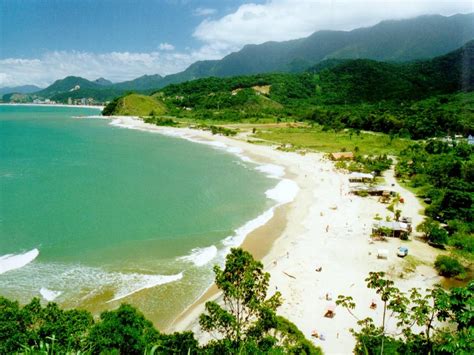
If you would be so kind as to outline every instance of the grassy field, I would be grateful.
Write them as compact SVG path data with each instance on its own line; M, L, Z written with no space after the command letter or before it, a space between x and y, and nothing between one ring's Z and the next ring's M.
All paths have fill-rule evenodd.
M358 135L347 131L333 132L335 131L325 131L320 127L266 127L258 126L253 136L263 140L278 144L291 144L296 149L306 149L310 150L330 153L340 151L357 151L362 154L384 154L397 155L399 151L407 147L411 142L410 140L397 138L392 138L388 135L377 133L366 133L362 132Z
M148 96L136 94L131 94L119 99L117 106L116 115L143 116L147 116L153 111L157 115L161 115L166 112L166 108L163 103L159 100Z

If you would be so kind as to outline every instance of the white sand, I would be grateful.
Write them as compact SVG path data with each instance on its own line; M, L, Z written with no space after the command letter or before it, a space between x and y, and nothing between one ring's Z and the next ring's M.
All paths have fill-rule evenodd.
M406 261L396 256L396 250L401 244L409 247L409 254L431 265L437 252L422 242L414 241L403 242L397 239L391 239L386 242L368 243L372 224L376 212L384 217L393 214L374 198L362 198L347 194L350 186L346 175L335 170L332 163L323 158L322 154L311 153L304 156L294 153L281 152L268 146L255 145L236 139L232 139L197 130L157 127L129 117L120 117L118 123L131 128L154 131L166 131L173 134L220 142L232 147L238 147L247 155L260 162L271 162L285 167L287 178L292 179L299 185L300 190L295 200L289 204L286 227L283 233L274 244L269 254L262 260L266 269L271 274L270 291L281 291L284 302L278 313L286 317L296 324L307 337L329 354L351 354L355 342L348 329L356 326L356 320L344 309L336 307L336 317L329 319L323 316L327 305L332 302L325 299L326 292L331 294L334 301L341 294L353 296L357 306L354 312L362 319L371 315L377 322L381 316L381 303L376 311L369 308L372 299L378 299L373 291L367 289L365 279L370 271L387 271L395 280L398 287L404 290L413 287L427 288L440 280L430 266L419 266L416 272L399 279L400 274ZM412 217L415 225L423 219L418 213L422 208L414 195L400 187L393 177L393 171L387 171L386 182L390 189L399 192L406 202L399 207L403 211L402 215ZM196 317L205 309L201 303L184 314L171 330L191 329L200 335ZM388 260L378 260L376 256L377 248L389 250ZM326 337L325 342L311 337L311 332L315 329ZM323 267L321 272L314 271L317 266ZM200 340L205 341L207 336L202 335Z

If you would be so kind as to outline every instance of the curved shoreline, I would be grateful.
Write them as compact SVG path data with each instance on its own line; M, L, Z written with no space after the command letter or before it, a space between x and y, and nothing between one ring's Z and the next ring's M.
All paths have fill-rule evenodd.
M375 310L368 308L367 300L377 299L374 292L366 288L365 279L370 271L386 271L402 291L416 286L422 288L430 287L440 279L431 266L436 251L425 244L414 240L408 242L390 238L383 244L368 242L374 215L378 214L382 217L392 215L377 199L357 197L349 194L350 186L346 174L335 170L332 163L324 158L321 153L309 153L304 155L276 150L272 147L252 144L242 140L213 135L209 132L182 128L160 127L146 124L142 121L121 117L126 123L136 125L136 129L146 130L178 136L185 136L206 141L213 145L224 145L238 149L259 164L276 164L285 168L285 178L293 181L301 188L293 201L282 206L268 222L248 235L242 246L259 258L271 276L269 292L280 291L284 301L278 313L295 323L305 336L328 353L351 353L355 343L349 329L357 326L356 321L345 310L337 308L335 319L324 318L323 314L330 301L326 300L325 294L334 300L339 294L352 295L357 305L356 312L361 318L372 317L376 322L381 318L380 307ZM201 342L209 341L209 335L199 331L198 316L204 309L204 304L207 300L219 298L217 290L211 287L189 307L168 327L168 331L192 330ZM418 212L421 208L420 203L412 193L399 186L393 176L386 176L387 189L394 189L402 194L406 203L400 207L405 215L412 217L415 225L424 218ZM401 245L408 245L411 253L421 264L415 272L405 272L407 260L396 257L396 250ZM387 260L376 259L378 247L388 249L389 255ZM325 342L310 337L314 328L325 335ZM321 273L314 270L318 267L322 267ZM389 321L388 328L396 326Z

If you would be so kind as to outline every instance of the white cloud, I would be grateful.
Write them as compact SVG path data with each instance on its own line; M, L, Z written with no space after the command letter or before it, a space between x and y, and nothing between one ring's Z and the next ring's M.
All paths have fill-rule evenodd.
M188 53L164 52L139 53L127 52L113 52L102 54L97 54L85 52L56 51L46 53L39 58L31 59L24 59L12 58L0 59L0 87L28 84L33 84L44 87L59 79L69 75L74 75L93 80L99 77L104 77L115 82L133 79L144 74L159 74L164 75L173 73L183 70L193 62L202 59L205 53L195 52Z
M425 14L436 14L451 15L459 12L464 13L472 12L474 8L473 1L438 0L295 0L270 0L263 4L248 3L241 6L234 12L216 20L205 19L195 30L193 36L208 45L217 44L227 52L238 50L246 44L258 44L268 41L281 41L305 37L318 30L330 29L335 30L349 30L360 27L373 25L385 19L396 19L407 18Z
M194 10L193 13L196 16L209 16L214 14L218 11L216 9L210 8L203 8L199 7Z
M167 51L172 51L176 48L173 45L166 42L162 43L160 43L159 48L160 50Z
M176 51L173 45L165 42L160 44L157 51L148 53L118 52L99 54L72 51L56 51L46 53L39 58L29 59L8 58L0 60L0 87L27 84L47 86L57 79L70 75L76 75L91 79L103 77L113 81L120 81L133 79L144 74L159 74L164 75L179 72L197 60L212 59L219 59L233 51L239 50L246 44L257 44L272 40L281 41L304 37L320 29L344 30L373 25L385 19L396 19L412 17L424 14L449 14L474 12L472 1L440 0L269 0L263 4L248 3L240 6L235 12L214 20L207 18L201 22L192 35L200 41L201 46L196 49L187 49L183 52ZM215 13L213 9L197 8L194 13L208 16Z

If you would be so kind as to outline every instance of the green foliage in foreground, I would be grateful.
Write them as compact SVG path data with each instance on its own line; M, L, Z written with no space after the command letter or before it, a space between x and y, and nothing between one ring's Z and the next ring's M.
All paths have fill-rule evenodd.
M242 249L232 249L226 260L225 270L216 267L216 283L224 295L224 308L212 301L206 304L206 314L201 315L200 323L204 331L218 331L220 338L200 347L192 332L164 334L155 329L152 323L140 312L132 306L123 303L118 309L103 312L98 320L94 320L90 312L83 310L62 310L54 303L49 303L44 307L40 304L40 300L36 298L23 307L18 303L0 296L0 354L18 353L47 354L79 353L92 354L261 354L265 353L278 354L321 354L321 351L305 338L295 325L282 317L276 315L275 310L281 303L279 292L267 299L269 275L263 271L263 265Z
M263 271L263 266L261 262L254 260L251 254L241 249L232 249L231 253L227 255L225 268L214 267L216 277L215 281L217 286L223 293L223 305L213 302L206 302L206 313L201 315L199 321L202 329L217 335L218 339L211 342L208 346L214 347L225 353L252 353L256 351L307 354L321 354L319 350L313 346L293 324L287 320L276 315L276 310L282 303L281 296L278 291L272 297L267 296L270 275Z
M393 281L386 279L384 272L371 272L366 280L368 288L375 290L383 307L383 315L380 326L376 324L372 318L358 319L354 312L356 305L352 297L339 295L336 304L346 308L358 321L358 329L350 329L357 342L353 353L367 355L392 354L472 354L474 350L474 281L462 288L455 288L448 292L439 287L428 289L424 291L414 288L405 293L395 287ZM387 326L389 318L396 318L396 329Z

